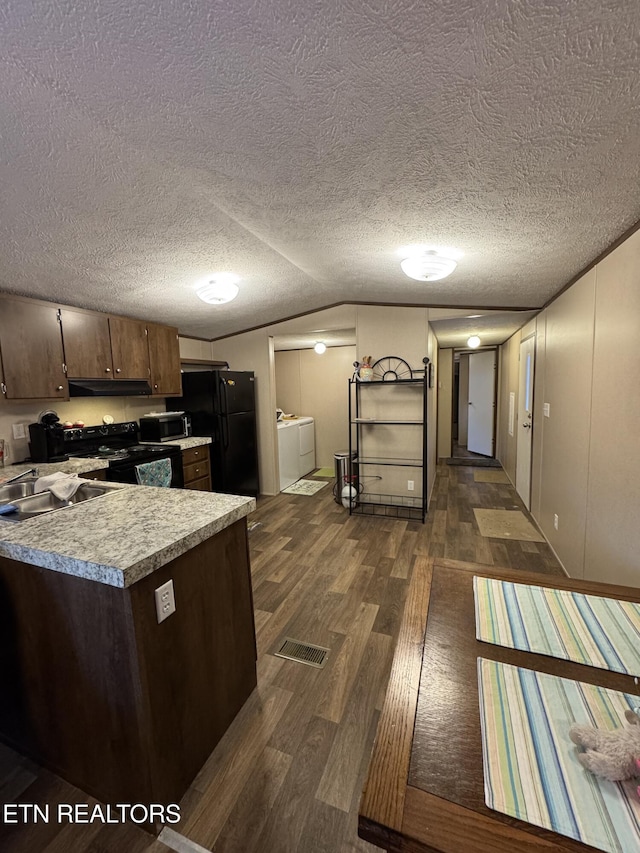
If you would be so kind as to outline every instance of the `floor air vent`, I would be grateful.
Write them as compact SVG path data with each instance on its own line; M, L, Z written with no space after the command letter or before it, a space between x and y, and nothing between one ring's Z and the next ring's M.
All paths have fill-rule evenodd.
M329 649L304 643L290 638L286 638L280 648L275 654L277 656L303 663L319 668L323 667L328 657Z

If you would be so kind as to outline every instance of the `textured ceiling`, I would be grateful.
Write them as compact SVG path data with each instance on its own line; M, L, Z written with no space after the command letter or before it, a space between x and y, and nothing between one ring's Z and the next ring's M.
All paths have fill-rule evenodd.
M306 349L310 349L314 347L316 342L323 342L328 347L356 346L356 328L343 329L312 332L283 335L278 335L274 336L274 351Z
M518 311L520 312L486 312L478 316L450 316L446 319L434 319L430 320L440 347L455 348L467 348L467 339L474 334L481 338L481 346L497 346L503 343L534 316L536 312Z
M515 308L540 306L640 217L640 6L636 0L330 0L142 0L138 2L5 0L0 11L0 182L0 289L174 323L185 333L213 338L337 302L358 301ZM399 270L396 248L415 241L453 245L465 253L452 277L432 284L410 281ZM214 270L232 270L243 278L239 298L222 307L206 306L194 297L194 281Z

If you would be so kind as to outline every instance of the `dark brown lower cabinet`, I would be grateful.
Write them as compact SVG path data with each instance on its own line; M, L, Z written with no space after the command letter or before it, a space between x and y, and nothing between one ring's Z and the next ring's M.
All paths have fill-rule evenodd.
M208 491L212 490L211 480L209 447L206 445L183 450L182 454L184 478L184 488L196 490Z
M246 527L244 518L125 590L0 557L0 735L4 741L105 803L177 803L256 685L256 651ZM158 625L153 590L171 578L175 585L176 612Z

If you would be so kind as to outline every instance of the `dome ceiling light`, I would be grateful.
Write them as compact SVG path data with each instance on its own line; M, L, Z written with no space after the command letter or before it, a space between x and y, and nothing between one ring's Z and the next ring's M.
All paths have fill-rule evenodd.
M231 301L236 298L239 292L237 284L240 280L239 276L229 272L212 273L200 280L196 285L196 295L203 301L209 304L223 304Z
M475 349L479 347L481 343L480 336L474 335L468 338L467 342L467 346L472 349Z
M320 355L324 354L327 348L325 343L321 341L319 341L315 343L314 347L314 351L319 355Z
M451 274L456 268L458 259L463 255L460 251L453 249L441 248L433 246L417 245L398 250L403 259L400 265L403 271L408 277L420 281L434 281L442 279Z

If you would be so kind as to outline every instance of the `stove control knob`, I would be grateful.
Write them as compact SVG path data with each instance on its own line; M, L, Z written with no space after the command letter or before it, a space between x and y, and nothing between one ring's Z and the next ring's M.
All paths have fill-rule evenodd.
M130 432L134 432L136 429L136 424L132 422L129 422L126 426L126 430Z
M110 432L107 425L104 425L99 427L99 431L101 435L106 435Z

